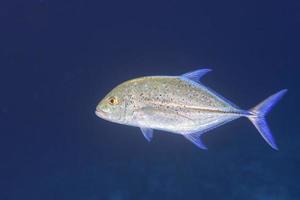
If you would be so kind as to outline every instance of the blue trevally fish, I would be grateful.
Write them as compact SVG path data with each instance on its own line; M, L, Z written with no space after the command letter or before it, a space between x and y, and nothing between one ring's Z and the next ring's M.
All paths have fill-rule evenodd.
M266 142L274 149L278 149L265 119L266 115L271 109L283 96L287 92L286 88L272 95L250 110L243 110L211 89L202 84L199 80L211 69L201 69L178 76L150 76L133 79L125 82L117 86L104 97L97 106L95 113L99 117L112 122L139 127L147 140L151 141L153 134L153 129L161 130L182 135L201 149L208 149L201 139L201 135L211 130L235 119L242 117L246 117L252 122Z

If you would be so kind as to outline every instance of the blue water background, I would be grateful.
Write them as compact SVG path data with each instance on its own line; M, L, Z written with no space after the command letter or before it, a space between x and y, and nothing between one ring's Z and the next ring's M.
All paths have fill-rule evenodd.
M300 123L299 119L300 55L300 1L164 1L159 2L145 1L132 2L76 0L51 2L47 0L38 0L1 2L0 61L0 200L54 200L133 200L187 199L224 200L300 200ZM209 132L203 138L209 149L205 152L180 136L156 130L152 143L148 143L137 128L114 124L97 118L94 113L98 101L117 84L132 78L149 75L178 75L203 67L208 67L214 70L204 77L203 82L242 108L249 109L268 96L284 88L288 88L289 92L268 116L268 121L279 147L279 152L270 148L247 119L240 119Z

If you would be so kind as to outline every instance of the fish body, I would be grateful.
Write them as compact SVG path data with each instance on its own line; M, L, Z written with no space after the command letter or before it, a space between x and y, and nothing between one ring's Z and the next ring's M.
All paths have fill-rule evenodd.
M272 105L280 99L287 90L283 90L270 97L267 104L263 102L264 105L259 104L261 108L256 107L249 111L243 110L212 90L200 83L200 78L211 70L208 69L203 69L184 74L180 76L151 76L138 78L124 82L108 93L98 105L96 109L97 116L110 121L122 124L139 127L147 140L150 141L153 136L153 129L166 131L182 135L202 149L207 149L203 143L200 136L204 133L228 122L241 117L248 117L254 124L267 142L275 149L277 149L275 142L265 122L264 117L263 109L270 109Z

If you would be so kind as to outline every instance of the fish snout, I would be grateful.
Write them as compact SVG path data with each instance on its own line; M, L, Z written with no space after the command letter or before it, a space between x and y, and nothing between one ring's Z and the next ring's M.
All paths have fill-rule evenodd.
M102 110L97 108L95 111L95 113L98 117L103 118L107 117L107 112L106 112Z

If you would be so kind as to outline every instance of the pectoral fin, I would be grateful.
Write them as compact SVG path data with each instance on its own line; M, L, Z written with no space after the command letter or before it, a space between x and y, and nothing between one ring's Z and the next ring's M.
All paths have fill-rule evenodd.
M141 130L144 136L147 140L149 143L152 139L153 135L153 129L140 127Z
M198 147L205 150L207 149L206 145L203 143L200 136L201 136L202 132L195 132L197 133L184 134L185 139L186 138Z
M169 109L156 108L154 107L149 106L141 108L135 111L135 113L134 117L139 121L140 125L140 127L150 127L154 124L170 125L171 126L178 125L178 123L183 122L187 125L187 123L193 125L194 121L188 117L181 114L173 110Z

